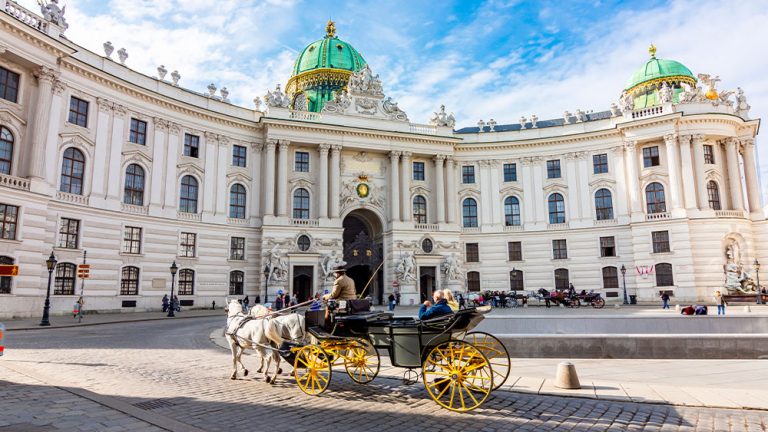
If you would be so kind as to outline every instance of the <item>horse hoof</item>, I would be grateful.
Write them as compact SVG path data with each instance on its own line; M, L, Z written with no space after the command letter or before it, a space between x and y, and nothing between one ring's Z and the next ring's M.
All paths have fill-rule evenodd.
M235 375L231 375L233 376L230 376L231 381L232 380L236 380L236 376Z
M262 369L264 368L261 368L257 370L257 373L261 373L264 371Z
M249 371L246 369L244 369L244 376L248 376Z
M277 372L278 374L282 374L283 372L283 371L280 367Z
M276 384L276 380L272 380L269 384L271 385L275 385Z
M266 377L265 379L266 383L270 383L271 382L271 378L270 377Z

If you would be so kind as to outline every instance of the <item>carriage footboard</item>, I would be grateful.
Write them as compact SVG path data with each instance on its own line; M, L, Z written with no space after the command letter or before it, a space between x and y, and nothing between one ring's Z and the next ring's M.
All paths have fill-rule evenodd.
M296 357L295 348L299 348L305 345L304 344L291 342L289 341L284 341L278 350L279 355L286 361L292 365L295 363Z

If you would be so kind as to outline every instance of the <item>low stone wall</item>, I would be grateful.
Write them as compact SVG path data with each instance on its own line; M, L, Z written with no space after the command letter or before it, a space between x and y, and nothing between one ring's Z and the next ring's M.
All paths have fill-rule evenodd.
M683 334L652 335L646 334L619 335L613 334L573 335L536 335L502 334L497 333L513 358L575 358L658 359L768 359L768 334L713 334L705 335Z

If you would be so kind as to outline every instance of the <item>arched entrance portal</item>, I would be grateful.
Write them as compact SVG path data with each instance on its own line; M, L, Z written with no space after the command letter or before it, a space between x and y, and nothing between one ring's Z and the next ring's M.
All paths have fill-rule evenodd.
M382 236L383 230L381 222L378 216L370 210L359 209L353 211L346 216L343 222L343 229L344 261L346 261L347 275L354 280L357 292L366 296L371 296L375 303L383 304L383 267L381 268L383 254L382 247Z

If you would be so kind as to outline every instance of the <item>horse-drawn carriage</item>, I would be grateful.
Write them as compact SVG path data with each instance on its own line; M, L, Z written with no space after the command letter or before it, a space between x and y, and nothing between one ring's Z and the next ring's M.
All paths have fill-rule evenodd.
M441 406L453 411L466 412L481 406L493 391L497 389L506 381L511 369L509 354L500 340L490 334L471 331L481 321L486 310L477 307L461 310L453 314L422 321L411 318L394 317L392 313L372 311L366 300L355 300L344 302L329 302L327 310L314 310L293 314L303 321L305 337L283 342L278 354L294 366L293 374L299 388L308 395L319 395L329 387L335 366L343 366L346 373L355 383L368 384L377 377L381 364L379 350L386 350L393 366L406 369L402 380L407 384L414 384L421 378L430 397Z

